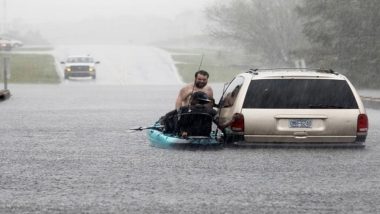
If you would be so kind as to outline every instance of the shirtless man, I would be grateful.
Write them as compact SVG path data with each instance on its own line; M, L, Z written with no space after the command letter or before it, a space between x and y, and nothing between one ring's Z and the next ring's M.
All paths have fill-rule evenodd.
M208 72L207 72L203 70L200 70L195 73L195 78L194 82L187 85L183 87L180 91L175 104L175 108L178 109L182 106L185 106L189 104L192 93L199 91L203 91L204 92L208 95L209 99L213 99L213 91L211 87L207 85L208 80L209 76Z

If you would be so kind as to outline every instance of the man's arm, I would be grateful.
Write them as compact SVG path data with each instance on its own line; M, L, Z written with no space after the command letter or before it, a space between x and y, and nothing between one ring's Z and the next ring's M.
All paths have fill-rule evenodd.
M224 122L225 123L220 123L218 115L215 119L215 123L218 127L218 128L222 130L229 126L234 122L240 118L242 116L239 114L234 114L232 118L231 119Z
M181 106L182 101L181 100L180 96L178 96L175 104L175 109L177 109L178 110Z
M177 110L182 106L182 102L183 102L185 98L184 94L185 96L186 87L185 87L181 89L176 100L175 105L175 109L177 109Z

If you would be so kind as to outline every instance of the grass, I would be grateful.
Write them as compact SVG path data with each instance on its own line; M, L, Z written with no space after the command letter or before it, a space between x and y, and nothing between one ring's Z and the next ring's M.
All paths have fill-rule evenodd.
M60 82L60 79L56 71L55 62L53 56L48 54L9 54L10 70L10 79L7 81L10 83L39 83L56 84ZM4 56L0 54L0 80L3 81Z
M254 58L251 56L246 56L230 52L210 49L183 49L163 48L171 54L180 76L184 82L190 82L194 80L194 74L199 68L207 71L210 75L209 82L226 82L231 80L236 74L247 71L250 67L250 62L249 58ZM53 56L48 54L11 54L10 56L11 74L11 78L7 81L10 83L46 83L53 84L60 83L60 79L56 71L56 69ZM3 82L3 55L0 54L0 81Z
M54 48L50 46L38 46L32 47L34 46L30 46L26 47L20 47L15 50L24 51L50 51L54 50Z
M216 50L200 49L172 49L168 48L164 50L166 50L171 54L177 68L179 74L184 82L189 82L193 81L194 77L194 73L199 69L206 70L210 75L209 82L225 82L229 81L237 74L246 71L249 67L249 63L247 59L243 56L238 54L234 54L229 52L224 52ZM203 56L203 62L202 59L202 54Z

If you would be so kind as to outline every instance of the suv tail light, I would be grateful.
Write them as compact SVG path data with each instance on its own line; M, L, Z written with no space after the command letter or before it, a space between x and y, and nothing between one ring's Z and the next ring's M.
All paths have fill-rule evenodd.
M368 130L368 118L366 114L359 114L357 122L357 132L367 132Z
M243 114L237 113L236 112L233 116L234 120L231 124L231 130L237 132L244 132L244 118Z

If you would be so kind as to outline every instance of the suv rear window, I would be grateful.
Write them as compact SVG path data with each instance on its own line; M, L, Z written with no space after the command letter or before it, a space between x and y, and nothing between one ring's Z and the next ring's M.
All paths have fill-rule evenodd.
M347 82L343 80L308 79L266 79L262 80L252 80L249 87L243 106L243 108L271 108L276 109L283 108L287 109L291 108L300 109L307 109L314 108L319 109L323 108L338 109L353 109L358 108L355 98Z

